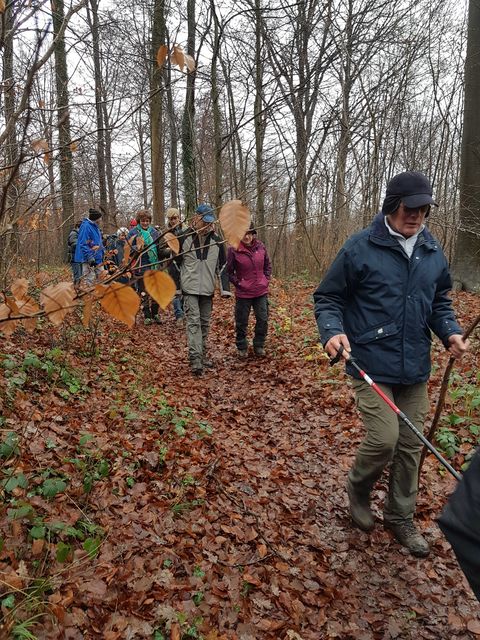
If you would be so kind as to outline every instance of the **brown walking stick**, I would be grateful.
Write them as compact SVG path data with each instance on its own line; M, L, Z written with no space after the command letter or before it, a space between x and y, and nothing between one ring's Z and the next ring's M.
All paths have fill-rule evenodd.
M450 357L449 361L444 374L436 407L434 416L428 433L426 437L431 442L435 434L443 408L446 395L448 388L449 379L456 358ZM463 340L466 340L476 328L480 321L480 315L478 315L468 327L462 336ZM428 449L424 446L420 459L418 476L419 480L422 468Z

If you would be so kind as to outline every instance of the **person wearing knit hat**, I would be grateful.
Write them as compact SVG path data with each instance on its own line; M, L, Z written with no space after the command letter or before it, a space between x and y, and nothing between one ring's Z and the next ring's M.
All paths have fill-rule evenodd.
M375 216L370 226L347 239L314 294L315 315L323 346L331 358L342 354L342 350L357 360L359 366L373 378L381 390L408 416L420 432L429 409L427 386L431 368L431 331L435 333L454 358L460 358L469 347L456 320L449 294L452 284L447 261L439 243L426 227L425 221L432 206L436 206L430 181L422 172L406 171L396 175L388 182L381 212ZM350 364L347 357L346 366L356 397L356 404L367 432L348 475L347 487L350 515L354 524L364 531L371 531L376 523L370 507L370 498L374 485L389 467L388 491L383 510L383 525L413 556L424 557L430 552L428 542L414 525L419 465L422 443Z
M82 262L82 276L81 283L85 286L91 286L105 277L105 270L103 266L103 262L105 250L100 229L98 225L102 216L101 212L94 208L90 208L87 217L83 219L78 232L78 238L75 253L75 262Z

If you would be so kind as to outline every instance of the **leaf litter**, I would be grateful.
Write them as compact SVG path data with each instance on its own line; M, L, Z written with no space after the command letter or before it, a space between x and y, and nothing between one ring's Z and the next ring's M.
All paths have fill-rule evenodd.
M480 635L477 604L434 520L454 485L430 457L425 463L416 519L433 547L426 560L411 558L381 527L381 505L387 487L383 478L372 495L378 522L370 536L353 528L348 517L345 478L363 431L342 366L330 367L318 344L309 288L301 283L274 283L267 357L236 360L232 301L215 300L209 349L216 368L197 381L189 373L185 338L168 309L163 326L145 327L138 322L130 333L108 316L103 317L93 350L88 353L89 330L71 320L68 330L56 328L29 334L18 332L3 342L2 357L15 374L0 379L3 408L2 440L13 430L18 436L18 453L1 459L3 477L10 480L4 499L19 517L2 516L0 566L4 634L37 612L42 620L31 627L38 638L118 638L317 639L474 638ZM463 293L454 296L459 316L465 326L478 306L478 297ZM438 365L431 381L431 395L434 399L449 355L436 343L434 359ZM478 338L473 350L456 368L460 375L475 369ZM20 365L32 351L40 358L41 366ZM59 491L45 497L41 490L46 481ZM458 452L453 462L457 468L463 463L464 453ZM79 385L67 381L76 374ZM13 594L16 607L7 608Z

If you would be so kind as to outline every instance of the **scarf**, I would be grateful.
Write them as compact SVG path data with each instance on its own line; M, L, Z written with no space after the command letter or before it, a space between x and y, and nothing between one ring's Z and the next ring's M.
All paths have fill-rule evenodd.
M151 245L154 241L151 234L152 227L150 227L146 230L143 229L139 223L136 228L139 234L143 239L144 244L143 247L144 248L150 245L147 253L149 262L151 264L158 262L158 256L157 249L156 245ZM158 269L158 265L154 265L151 269Z

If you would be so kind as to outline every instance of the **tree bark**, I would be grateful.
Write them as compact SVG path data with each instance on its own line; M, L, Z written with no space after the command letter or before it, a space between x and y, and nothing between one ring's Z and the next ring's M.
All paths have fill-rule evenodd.
M197 200L196 185L196 171L194 147L194 130L195 108L194 100L195 96L195 71L187 72L187 83L186 96L182 121L182 154L183 176L185 199L185 214L187 218L191 217L195 209ZM195 0L187 0L187 22L188 26L187 47L187 53L193 57L195 54Z
M460 180L460 228L457 235L457 241L453 269L455 287L470 291L480 292L480 111L478 107L480 96L480 6L476 0L469 0L467 56L465 63L465 82L464 115Z
M59 33L64 20L64 0L51 0L54 37L58 38L54 48L57 101L57 121L59 140L59 153L62 211L63 229L63 246L67 244L70 227L74 220L74 196L73 165L71 143L67 61L64 34Z
M163 126L163 96L164 86L162 69L159 68L156 59L157 53L160 46L165 43L166 37L165 10L165 0L156 0L154 6L153 27L152 25L151 77L150 92L151 90L150 107L151 131L151 158L153 209L153 222L157 225L165 225L164 215L165 171L164 167L165 157L165 146Z

